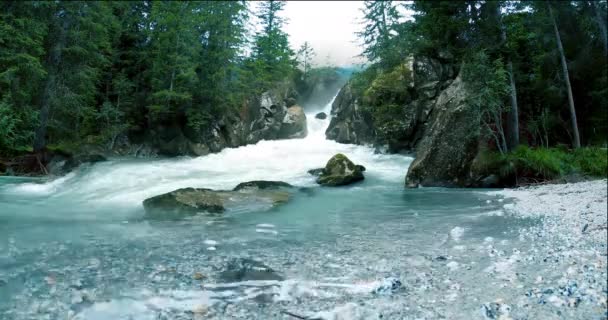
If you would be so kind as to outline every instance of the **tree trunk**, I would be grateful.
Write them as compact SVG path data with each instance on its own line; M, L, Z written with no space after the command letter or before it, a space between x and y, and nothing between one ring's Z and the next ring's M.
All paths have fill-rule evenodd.
M507 69L509 74L510 90L511 109L507 114L507 142L508 150L514 150L519 144L519 134L518 105L516 84L514 78L513 64L510 55L507 58ZM503 45L506 45L507 39L506 31L502 21L502 16L500 10L500 4L497 8L500 23L501 35Z
M50 51L47 61L48 65L47 71L48 73L41 100L40 117L39 115L40 123L35 132L33 150L36 153L42 153L46 148L47 143L46 139L50 112L53 93L57 88L57 73L59 73L62 56L62 51L65 46L69 17L62 17L63 21L59 27L59 36L57 41Z
M573 97L571 86L569 78L569 73L567 64L560 36L559 31L553 12L551 4L547 3L551 20L553 24L556 40L561 62L563 75L564 76L566 85L570 112L571 114L571 119L573 134L573 144L574 148L580 148L581 144L577 122L576 113Z
M604 51L606 56L608 56L608 37L607 32L606 21L602 18L599 5L594 1L591 1L594 10L596 21L600 30L604 46Z
M509 150L514 150L519 144L519 121L518 114L519 114L517 98L517 91L515 82L514 78L513 63L509 58L507 65L509 76L511 90L510 95L511 105L511 109L507 114L508 145Z

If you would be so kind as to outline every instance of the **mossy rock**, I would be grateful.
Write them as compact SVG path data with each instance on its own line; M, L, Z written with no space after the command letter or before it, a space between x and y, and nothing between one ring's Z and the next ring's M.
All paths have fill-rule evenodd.
M184 188L163 194L144 200L143 205L146 212L146 217L153 219L179 219L188 216L192 216L202 212L217 214L225 211L224 204L224 200L218 192L210 189L192 188Z
M291 199L291 185L287 183L279 181L251 181L240 184L232 190L216 190L200 188L186 188L180 189L144 200L143 204L145 211L145 217L148 219L163 220L176 220L199 214L220 214L228 210L236 208L245 208L262 206L262 210L266 210L287 202Z
M363 171L365 171L365 167L355 164L343 154L335 154L327 163L317 180L317 183L326 186L338 186L347 185L364 179Z

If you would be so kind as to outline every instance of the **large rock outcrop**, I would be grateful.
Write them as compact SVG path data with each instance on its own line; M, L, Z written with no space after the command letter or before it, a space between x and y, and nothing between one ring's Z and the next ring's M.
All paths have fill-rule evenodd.
M307 134L307 121L306 116L302 107L295 105L288 108L283 119L279 133L279 139L305 138Z
M433 108L439 93L449 85L455 76L456 69L448 54L442 54L443 58L417 57L398 67L392 72L384 74L385 78L376 80L370 84L368 99L364 99L361 92L355 92L350 83L345 85L336 98L332 106L332 120L326 132L326 138L342 143L363 144L372 144L378 147L385 147L390 152L413 151L424 134ZM380 120L374 124L374 115ZM380 105L367 105L376 103Z
M410 187L423 186L468 186L472 183L470 171L472 162L477 154L479 135L479 128L476 111L467 101L467 94L466 85L459 76L439 95L433 109L433 114L429 122L429 126L416 150L416 158L409 167L406 177L406 186Z
M415 152L416 160L410 165L405 182L408 187L423 186L472 186L477 184L470 167L477 154L479 142L479 127L474 108L467 104L467 94L466 85L458 75L458 70L453 57L448 51L439 51L432 57L415 57L402 73L397 69L390 73L383 74L385 78L378 78L371 83L364 100L361 93L354 93L349 83L342 89L332 108L333 119L326 133L327 138L345 143L364 144L373 144L391 153L405 151ZM407 74L407 69L411 70L411 79L391 86L391 79L396 75ZM396 95L400 96L399 100L390 98ZM369 106L363 103L377 103Z
M333 103L331 112L332 118L326 132L326 137L331 140L334 140L340 143L359 144L370 144L374 142L375 138L375 133L372 126L372 119L370 114L361 108L359 98L353 90L350 84L346 84L340 91Z

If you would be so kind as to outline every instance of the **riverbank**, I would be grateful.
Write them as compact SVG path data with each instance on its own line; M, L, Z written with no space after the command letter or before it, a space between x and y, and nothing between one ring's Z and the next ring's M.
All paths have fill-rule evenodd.
M514 201L504 205L503 209L506 214L517 218L539 220L540 223L520 230L519 240L530 244L526 251L532 255L518 255L515 260L527 260L531 264L537 264L537 268L530 270L534 273L526 276L535 281L524 288L526 299L519 300L518 308L532 310L544 305L541 309L553 309L554 318L575 318L580 315L579 305L593 306L596 312L584 313L595 319L601 319L607 315L607 212L607 179L574 183L552 184L505 190L491 193Z

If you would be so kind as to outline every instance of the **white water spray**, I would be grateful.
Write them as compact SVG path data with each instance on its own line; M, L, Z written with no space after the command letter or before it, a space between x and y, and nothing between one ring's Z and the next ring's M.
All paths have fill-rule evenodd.
M366 178L383 183L401 183L408 166L412 159L404 156L375 154L372 147L342 144L326 139L324 134L331 119L316 119L314 113L307 113L308 136L303 139L261 141L256 144L235 148L227 148L218 153L196 158L185 157L159 160L124 159L99 163L90 168L74 172L66 176L43 184L27 183L16 186L9 192L39 196L44 195L53 198L74 197L80 200L103 205L140 206L142 201L149 197L185 187L201 187L217 189L229 189L241 182L253 180L278 180L301 186L315 186L313 177L306 172L310 169L323 167L330 158L337 153L345 153L353 162L366 166ZM322 111L329 115L334 98Z

